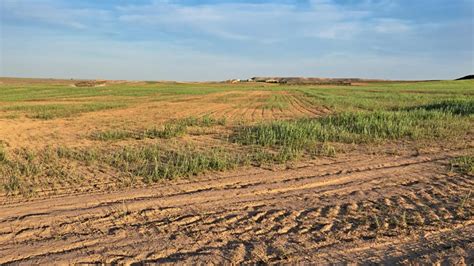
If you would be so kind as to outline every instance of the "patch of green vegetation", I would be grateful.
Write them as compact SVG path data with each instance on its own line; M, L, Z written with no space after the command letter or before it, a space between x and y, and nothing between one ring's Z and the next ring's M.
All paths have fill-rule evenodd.
M0 164L3 163L5 163L7 160L7 155L5 150L2 144L0 142Z
M49 150L45 150L41 152L35 152L23 149L12 151L8 159L3 162L0 168L0 184L5 194L13 196L17 195L21 195L25 197L29 197L35 194L38 189L51 189L54 185L65 182L74 184L80 180L80 176L56 155Z
M453 114L434 111L415 110L411 111L400 111L390 112L384 111L370 112L344 113L316 119L303 119L292 121L278 121L270 123L265 123L254 126L242 126L233 137L234 142L246 145L277 146L287 147L295 149L302 149L317 141L322 142L360 143L381 140L391 140L407 138L414 139L446 137L455 134L463 134L469 126L469 122L459 119L454 119Z
M177 150L166 150L159 146L155 146L139 147L126 147L112 153L104 159L111 165L117 168L122 172L126 172L136 176L143 177L145 182L155 182L162 179L172 179L178 177L185 177L199 174L208 171L220 171L230 169L235 167L239 164L238 159L221 149L213 148L207 151L200 151L187 147Z
M310 154L314 157L321 156L331 157L335 157L337 153L337 151L335 147L329 143L325 142L321 143L319 143L314 146L309 148L309 150Z
M91 139L96 140L105 141L122 140L131 138L137 135L132 132L123 130L108 130L106 131L96 132L91 135Z
M456 100L452 100L437 102L418 107L416 108L427 110L435 110L443 112L448 112L456 115L469 116L474 114L474 100L470 99L465 99L461 100L460 99Z
M11 195L20 190L21 186L19 178L15 175L10 175L5 182L4 181L3 187L7 195Z
M190 117L182 119L172 120L165 123L164 128L161 130L154 128L145 130L144 136L148 138L163 138L167 139L171 138L178 137L185 135L188 127L194 127L192 126L203 127L209 127L219 125L225 125L226 121L225 118L216 119L209 116L203 116L205 117L198 118L194 117Z
M166 123L163 129L161 130L155 128L149 129L148 129L144 132L144 136L148 138L161 138L168 139L185 135L187 131L187 128L185 124L181 123Z
M92 103L90 104L58 104L36 105L18 105L6 107L5 110L12 111L22 112L26 113L26 116L33 119L39 119L46 120L58 118L70 117L81 113L98 111L122 107L126 106L124 104L112 103Z
M173 120L167 123L171 123L185 126L186 127L198 126L199 127L208 127L220 125L222 126L226 124L226 119L224 118L214 118L210 116L207 115L199 118L197 117L189 117L182 119Z
M165 123L162 129L155 127L146 129L142 132L137 132L122 130L113 130L96 132L91 135L91 139L96 140L105 141L120 140L132 138L140 139L147 138L160 138L167 139L184 136L187 133L188 127L203 127L222 126L226 124L226 118L215 118L208 116L204 116L200 118L194 117L188 117L188 118L172 120Z
M460 173L465 174L474 175L474 156L461 156L454 159L450 162L451 167L451 171L459 172Z
M88 163L96 161L99 159L99 153L94 149L81 150L73 149L62 146L61 146L54 149L49 149L44 152L45 155L53 157L57 156L59 158L71 159Z
M254 147L248 150L231 150L224 148L211 148L203 150L193 146L187 145L177 149L171 149L166 146L156 144L156 145L127 146L119 148L109 149L71 149L62 147L55 149L53 154L59 158L83 162L100 166L107 165L116 169L122 176L131 177L136 180L136 176L146 183L155 182L165 179L172 179L180 177L187 177L200 174L209 171L223 171L250 164L258 166L265 164L283 163L301 156L301 151L283 148L277 151L271 151L261 148Z
M3 85L0 97L0 102L38 101L64 99L100 97L113 97L114 99L144 97L151 97L157 95L203 95L230 90L228 86L221 84L197 84L165 83L154 83L140 84L126 83L124 84L111 84L101 87L79 87L73 88L67 85L34 84L28 85Z
M276 94L277 95L273 95L267 99L265 104L261 107L264 109L274 110L276 109L283 110L288 108L288 100L284 95L280 95Z
M227 121L225 117L218 118L214 118L206 115L207 116L203 116L201 119L195 126L208 127L214 126L218 125L219 126L225 126ZM192 126L194 125L189 125Z
M315 106L323 106L328 108L337 113L341 112L391 110L399 110L405 108L410 108L445 101L460 100L462 101L474 97L474 83L471 81L437 81L433 82L412 82L390 83L373 83L362 86L329 87L319 86L298 86L293 90L304 94L311 103Z
M155 137L168 139L170 138L179 137L185 135L187 131L188 127L194 127L192 126L201 127L209 127L219 125L225 125L226 121L225 118L213 118L209 116L204 116L200 118L194 117L190 117L182 119L172 120L167 122L162 130L155 129L149 129L145 131L144 136L150 138L155 138Z

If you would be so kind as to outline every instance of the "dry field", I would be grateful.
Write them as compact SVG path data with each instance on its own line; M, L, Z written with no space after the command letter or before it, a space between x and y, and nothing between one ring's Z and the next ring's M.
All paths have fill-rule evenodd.
M115 82L99 87L74 87L71 80L5 79L0 81L0 264L131 263L204 263L221 264L254 263L314 263L318 264L349 263L424 264L441 263L461 265L474 263L474 141L474 81L448 81L413 83L376 83L357 86L299 86L253 83L243 84L192 84L145 82Z

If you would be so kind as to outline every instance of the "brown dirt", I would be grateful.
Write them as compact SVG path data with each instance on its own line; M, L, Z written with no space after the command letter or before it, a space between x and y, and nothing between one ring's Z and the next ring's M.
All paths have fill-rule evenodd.
M408 156L342 156L336 159L320 159L291 169L273 170L251 169L246 171L214 175L194 180L169 182L144 189L132 189L120 192L79 194L17 203L3 203L0 207L0 264L122 263L214 263L218 264L241 263L311 263L317 264L340 263L470 264L474 262L474 229L472 192L474 181L472 176L448 173L447 166L449 159L465 152L461 150Z

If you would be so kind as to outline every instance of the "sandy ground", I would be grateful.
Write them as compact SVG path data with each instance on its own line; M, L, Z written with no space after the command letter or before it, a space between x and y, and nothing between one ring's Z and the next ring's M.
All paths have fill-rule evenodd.
M473 201L469 196L474 186L474 177L450 173L446 168L449 159L465 152L465 150L406 156L342 156L336 159L319 159L291 169L273 170L253 169L161 184L152 187L108 193L94 193L62 196L12 204L3 201L0 206L0 264L106 263L212 263L219 264L242 263L369 263L438 264L464 265L474 263L474 238Z

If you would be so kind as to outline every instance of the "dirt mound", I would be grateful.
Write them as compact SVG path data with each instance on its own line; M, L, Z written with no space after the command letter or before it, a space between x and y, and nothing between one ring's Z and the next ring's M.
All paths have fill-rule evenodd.
M105 86L107 82L104 80L86 80L88 81L83 81L77 82L73 85L76 87L94 87Z
M474 75L469 75L462 77L458 79L455 80L469 80L474 79Z

